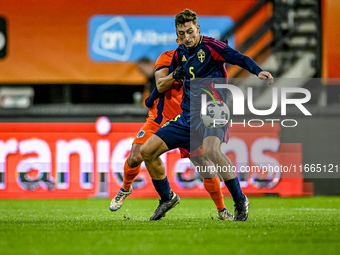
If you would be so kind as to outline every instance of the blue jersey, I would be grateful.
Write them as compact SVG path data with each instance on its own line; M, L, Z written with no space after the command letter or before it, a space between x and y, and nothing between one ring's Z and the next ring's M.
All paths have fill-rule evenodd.
M250 73L258 75L262 70L252 59L244 55L233 49L225 43L210 37L205 36L201 36L200 41L194 49L187 49L182 43L175 51L169 70L170 74L179 66L183 67L186 75L183 84L183 100L181 104L183 115L189 123L190 115L190 111L199 116L201 101L201 94L210 91L213 95L216 90L213 88L215 83L227 83L227 73L223 62L225 62L239 66L249 71ZM222 91L218 91L214 96L219 97L222 101L226 102L226 93Z

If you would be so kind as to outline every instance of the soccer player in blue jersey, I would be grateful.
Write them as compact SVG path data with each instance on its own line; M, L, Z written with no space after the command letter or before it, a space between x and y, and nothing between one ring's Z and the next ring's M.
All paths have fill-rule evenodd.
M268 80L268 86L273 83L273 78L270 73L262 70L253 60L233 49L226 44L213 38L200 35L200 27L197 23L197 14L187 9L175 16L176 32L182 43L176 50L171 64L169 68L170 74L163 78L164 82L158 82L157 89L161 93L170 87L171 82L183 78L183 99L181 106L183 112L167 123L154 134L141 148L141 153L156 190L161 198L160 203L150 220L158 220L165 216L166 212L173 208L179 201L178 195L172 192L166 175L164 165L159 156L169 150L179 147L192 151L203 144L203 150L206 156L217 166L227 166L223 169L231 169L232 163L220 150L221 143L228 137L228 127L217 129L211 129L204 126L200 120L201 94L208 88L219 99L225 101L226 94L215 90L213 84L203 84L205 89L198 88L202 80L226 80L226 73L224 62L237 65L247 70L259 78ZM248 217L249 200L242 192L237 176L233 171L220 172L227 187L233 198L235 210L233 218L237 221L245 221Z

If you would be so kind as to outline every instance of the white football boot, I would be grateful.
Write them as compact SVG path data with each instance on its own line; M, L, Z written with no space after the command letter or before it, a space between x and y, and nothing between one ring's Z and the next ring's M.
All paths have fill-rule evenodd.
M217 212L217 215L218 219L223 220L228 220L233 221L234 219L233 215L225 208L221 211Z
M123 191L121 187L120 189L116 195L112 200L110 204L109 210L110 209L112 211L116 211L120 209L121 208L124 201L132 192L133 189L132 186L131 186L129 191Z

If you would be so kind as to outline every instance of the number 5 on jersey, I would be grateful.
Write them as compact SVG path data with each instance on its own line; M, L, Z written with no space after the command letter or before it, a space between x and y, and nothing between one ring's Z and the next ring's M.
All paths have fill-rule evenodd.
M193 76L189 78L191 79L189 80L191 80L195 79L195 75L193 71L194 67L189 67L189 73Z

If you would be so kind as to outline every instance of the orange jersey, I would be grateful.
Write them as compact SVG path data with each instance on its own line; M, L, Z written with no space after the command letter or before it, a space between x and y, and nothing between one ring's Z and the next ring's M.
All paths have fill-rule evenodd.
M183 94L182 85L177 82L174 82L170 89L163 93L161 95L158 99L156 99L152 107L150 108L148 121L152 120L161 126L168 120L172 119L180 113L182 112L180 105L182 101ZM155 64L155 71L159 70L163 68L169 68L175 50L170 50L172 51L167 51L161 54L158 58Z
M180 105L182 101L183 93L182 85L175 81L170 88L166 92L162 93L160 97L154 101L153 105L148 112L149 116L146 122L140 130L135 138L133 143L144 144L165 122L172 119L182 112ZM155 64L155 71L159 70L163 68L169 68L175 50L171 50L163 53L159 56ZM186 150L182 148L179 148L181 154L181 158L190 157L190 153ZM198 148L195 152L196 157L197 156L205 154L202 149Z

